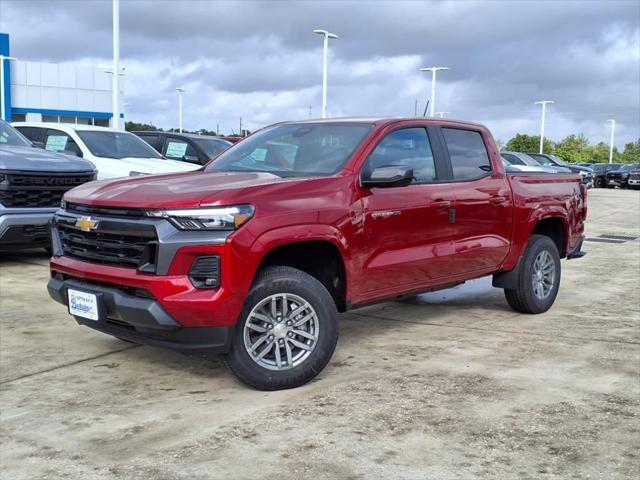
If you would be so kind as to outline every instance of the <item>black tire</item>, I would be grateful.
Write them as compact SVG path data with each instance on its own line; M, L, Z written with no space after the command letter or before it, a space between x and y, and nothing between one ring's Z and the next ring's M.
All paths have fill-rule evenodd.
M232 337L230 351L222 357L226 365L235 376L248 385L257 389L271 391L298 387L310 381L324 369L332 356L336 346L338 335L337 311L335 303L329 292L317 279L302 271L290 267L277 266L266 268L260 272L251 288L239 317ZM245 346L245 326L253 309L267 298L278 294L289 294L299 297L307 302L316 313L318 326L315 347L301 363L284 370L275 370L266 368L253 359Z
M517 281L517 289L505 289L505 298L513 310L523 313L536 314L546 312L553 304L558 292L561 275L561 267L558 249L553 240L546 236L540 235L532 235L529 241L521 263ZM547 251L551 256L555 270L552 285L548 295L544 298L538 298L534 292L534 263L542 251Z

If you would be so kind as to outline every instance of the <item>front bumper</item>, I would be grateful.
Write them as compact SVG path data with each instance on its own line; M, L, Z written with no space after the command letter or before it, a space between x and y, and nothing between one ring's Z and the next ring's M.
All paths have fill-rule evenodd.
M629 184L627 185L631 185L635 186L640 185L640 179L629 179L627 183Z
M68 277L58 272L49 281L47 287L50 296L59 303L68 305L68 289L72 288L98 295L100 318L96 321L75 316L77 322L93 329L131 342L167 348L190 354L206 354L211 355L225 353L229 350L232 327L199 327L185 328L170 315L155 298L142 289L103 285Z
M56 209L50 209L49 211L29 212L22 212L2 213L0 216L0 248L7 249L17 249L32 248L40 246L50 246L50 232L49 225Z
M626 179L619 178L611 179L613 178L609 178L605 181L608 186L616 186L621 187L625 185L626 183Z

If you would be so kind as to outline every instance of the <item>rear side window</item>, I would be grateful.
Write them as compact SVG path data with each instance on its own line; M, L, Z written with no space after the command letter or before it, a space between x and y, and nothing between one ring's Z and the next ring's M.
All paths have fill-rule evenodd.
M501 154L503 158L504 158L513 165L525 165L525 163L516 156L511 154Z
M170 159L192 161L190 162L199 163L199 158L196 150L189 144L185 141L173 138L169 138L167 141L166 146L165 156Z
M160 141L160 136L156 134L138 134L138 136L150 145L155 149L160 152L162 147L162 145Z
M77 156L82 156L81 150L73 139L65 133L57 130L48 130L45 136L45 149L47 150L69 154L73 154Z
M442 128L442 130L452 166L454 180L472 180L486 175L486 173L491 171L491 166L485 144L480 133L476 131L460 129L446 128Z
M20 126L15 128L21 133L28 139L33 142L34 141L42 141L44 134L44 129L39 128L35 127L26 127Z

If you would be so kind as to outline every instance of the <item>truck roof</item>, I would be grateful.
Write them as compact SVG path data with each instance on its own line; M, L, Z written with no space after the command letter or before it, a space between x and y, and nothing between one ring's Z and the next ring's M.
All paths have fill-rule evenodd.
M446 123L455 124L462 124L484 128L484 125L467 121L452 119L446 119L426 117L340 117L336 118L324 118L278 122L282 124L331 123L369 123L377 125L377 126L402 122L407 121L415 121L417 120L429 123L440 124Z
M96 131L107 131L112 132L117 131L124 132L124 130L117 130L107 127L79 124L44 122L11 122L12 127L28 127L49 128L53 128L65 131L89 131L87 130Z

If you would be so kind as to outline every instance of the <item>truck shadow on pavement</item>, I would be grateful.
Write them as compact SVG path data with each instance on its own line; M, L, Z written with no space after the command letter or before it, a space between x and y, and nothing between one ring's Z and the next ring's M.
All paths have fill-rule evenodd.
M501 290L491 287L491 278L487 277L450 289L414 296L402 300L388 302L348 312L339 316L340 328L340 336L334 357L327 367L328 371L343 364L339 357L349 357L351 351L366 349L369 341L373 338L383 338L392 332L399 333L409 329L412 324L420 323L425 325L446 323L453 317L465 316L471 325L482 318L508 318L517 315L507 305ZM131 348L120 354L126 356L127 360L138 364L136 370L169 370L167 377L188 375L195 378L218 379L226 385L228 381L235 386L240 385L226 369L221 358L214 356L189 356L160 348L145 346L141 348ZM121 348L127 344L114 339L114 345Z

